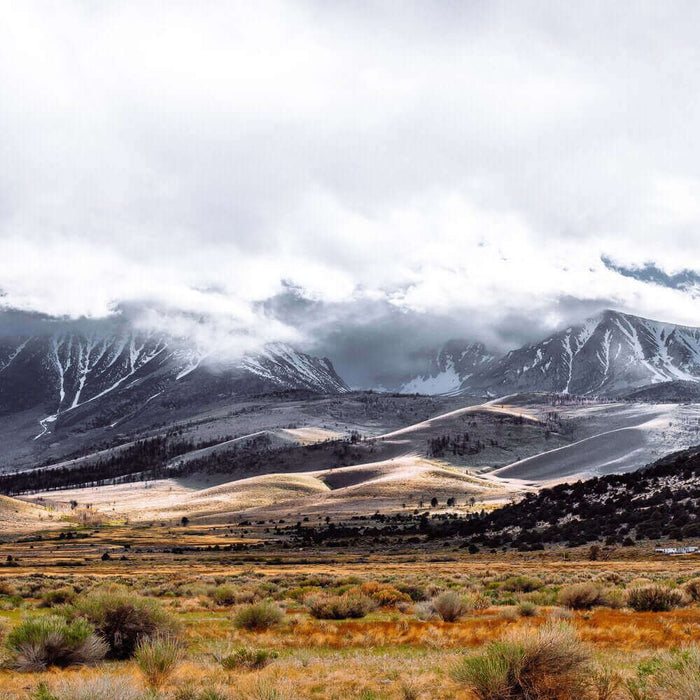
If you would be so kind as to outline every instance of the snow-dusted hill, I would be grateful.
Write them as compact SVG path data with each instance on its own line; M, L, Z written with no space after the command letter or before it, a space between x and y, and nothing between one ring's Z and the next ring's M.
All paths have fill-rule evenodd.
M583 395L614 396L638 387L674 380L700 382L700 329L674 325L608 310L597 317L559 332L538 343L534 343L510 352L462 383L461 392L484 392L495 396L520 391L550 391Z
M219 357L215 353L160 334L138 332L126 326L107 328L100 326L85 330L85 322L78 329L32 335L0 338L0 417L34 410L39 412L36 439L51 433L57 421L70 424L77 416L84 422L92 413L101 420L133 410L158 396L195 403L212 395L246 395L286 389L301 389L324 393L341 393L349 390L328 359L310 356L281 343L270 344L258 352L234 361Z

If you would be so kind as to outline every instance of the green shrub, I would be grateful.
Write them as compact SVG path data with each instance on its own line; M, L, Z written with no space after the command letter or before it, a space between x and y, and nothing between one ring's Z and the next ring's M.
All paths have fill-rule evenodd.
M468 594L463 597L464 602L468 609L469 610L486 610L492 606L492 599L488 596L478 592L473 594Z
M234 625L238 628L242 628L251 631L263 631L280 624L284 617L284 613L278 606L268 602L263 602L244 606L234 615Z
M168 636L158 636L151 638L142 638L138 643L134 653L134 657L148 687L153 690L158 690L172 674L181 658L182 649L180 643L175 638Z
M215 603L220 606L230 606L236 603L236 589L230 585L219 585L211 591L210 596Z
M564 588L560 591L558 599L560 604L566 607L577 610L587 610L597 606L605 606L607 601L605 589L600 584L593 582L577 584Z
M63 617L52 615L26 619L9 632L5 645L9 653L9 665L20 671L40 671L52 666L64 667L69 665L91 663L102 659L107 651L107 644L95 634L94 627L85 620L79 619L69 622Z
M558 593L553 590L544 588L531 592L524 595L523 599L531 602L539 606L554 606L558 604Z
M40 606L43 607L53 607L71 602L75 597L75 592L73 588L65 587L46 591L42 594Z
M604 605L609 608L614 609L620 609L624 607L626 603L626 593L623 589L617 588L608 588L604 590Z
M31 700L61 700L58 696L52 692L46 683L42 682L41 681L31 696Z
M650 685L657 693L660 698L678 700L697 700L700 693L700 648L694 646L680 650L673 651L659 656L654 671L651 676Z
M453 622L459 619L473 610L466 600L457 593L453 591L446 591L433 599L432 604L435 611L443 621L449 622Z
M533 603L529 601L522 601L517 607L517 611L521 617L532 617L537 615L538 611L537 606Z
M506 698L517 698L513 691L514 675L513 668L518 660L518 650L504 643L496 642L489 645L486 652L480 655L467 657L457 662L450 671L450 675L456 682L469 687L476 697L482 700L502 700Z
M314 594L318 594L320 592L318 587L306 586L301 587L294 587L287 590L284 597L294 600L298 602L303 601L307 597Z
M361 618L365 616L376 607L376 603L369 597L361 594L353 593L346 593L342 595L322 595L310 599L307 603L310 614L317 619L334 619Z
M97 632L109 645L108 658L125 659L133 655L140 640L158 635L165 636L176 636L180 628L174 617L163 609L158 602L140 597L130 590L120 587L111 586L99 589L78 597L64 613L70 618L84 618L94 625Z
M11 610L19 608L24 605L24 600L22 596L17 594L11 596L0 599L0 609L5 610Z
M591 677L591 683L594 700L615 700L620 697L618 692L622 685L622 678L618 671L603 666L593 670Z
M428 596L425 588L419 585L415 584L398 583L395 587L399 591L408 595L413 602L418 602L427 600Z
M544 584L537 578L525 576L511 576L501 583L500 589L510 592L521 592L525 593L534 591L540 589Z
M228 672L236 670L258 670L264 668L269 664L280 655L275 651L271 651L260 649L254 649L240 648L222 658L220 662L223 669Z
M489 644L484 653L463 658L451 670L450 675L457 682L466 686L481 700L502 700L506 698L529 700L549 698L560 700L567 700L581 697L586 679L585 672L589 654L578 639L573 629L567 625L547 625L534 632L526 630L515 631L501 641Z
M685 595L681 590L673 589L657 584L650 585L633 587L627 591L627 605L637 612L658 612L667 611L683 605L688 601Z

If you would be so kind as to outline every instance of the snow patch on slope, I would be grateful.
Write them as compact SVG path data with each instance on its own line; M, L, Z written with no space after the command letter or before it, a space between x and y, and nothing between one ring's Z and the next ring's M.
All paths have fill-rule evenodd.
M400 393L411 394L415 393L422 394L434 395L447 394L453 394L458 392L462 382L466 377L460 377L455 368L452 360L448 360L446 370L434 376L420 376L404 384L400 389Z

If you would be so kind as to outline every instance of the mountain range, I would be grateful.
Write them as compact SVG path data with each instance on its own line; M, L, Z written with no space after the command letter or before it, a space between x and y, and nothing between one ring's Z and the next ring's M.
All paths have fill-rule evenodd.
M28 325L26 333L14 322L12 334L0 335L0 419L6 450L27 451L28 459L54 440L53 435L117 435L121 429L131 434L149 426L168 425L173 419L188 420L212 410L226 411L232 402L281 391L300 390L317 394L341 394L350 390L328 359L307 354L284 343L272 343L232 361L213 348L201 347L189 340L135 329L126 322L109 324L84 320L73 322L45 321ZM564 329L542 340L500 355L477 342L453 339L434 352L424 374L407 379L400 391L407 393L497 397L520 392L542 391L599 397L635 396L642 400L679 395L678 401L693 399L700 384L700 329L673 325L614 311L606 311L582 324Z
M157 397L174 405L184 403L205 404L210 397L246 396L284 390L305 390L317 393L344 393L349 388L336 373L330 360L305 354L283 343L270 343L261 350L231 362L213 352L161 334L140 332L124 326L104 328L98 324L91 328L82 323L80 329L0 338L0 416L37 413L37 440L51 433L58 423L68 426L90 418L90 426L113 424L129 413Z
M669 382L700 383L700 329L669 324L611 310L607 310L581 324L559 331L539 342L529 344L500 356L479 344L452 341L436 352L425 374L415 377L403 384L402 391L482 395L494 397L525 391L542 391L604 397L616 397L646 386Z

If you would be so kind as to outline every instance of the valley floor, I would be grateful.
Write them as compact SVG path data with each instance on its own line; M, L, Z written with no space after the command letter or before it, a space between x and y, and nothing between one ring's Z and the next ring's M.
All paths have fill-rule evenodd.
M158 698L173 700L345 698L420 699L482 697L455 671L466 657L486 653L492 641L517 637L535 638L538 630L566 627L582 645L586 655L579 698L596 698L596 684L608 676L616 689L608 698L633 698L631 689L651 663L669 663L668 650L700 643L700 607L687 591L696 592L689 582L700 575L700 557L661 557L649 547L623 548L606 554L610 559L589 561L590 550L553 550L538 554L469 555L452 547L435 546L397 551L370 548L350 553L329 550L297 551L271 545L262 550L222 551L222 547L247 541L209 528L173 529L123 527L78 530L90 537L55 540L50 532L34 542L6 542L0 549L3 561L10 555L17 565L0 569L0 626L12 629L29 617L62 614L53 592L60 591L69 604L108 586L125 586L131 598L147 597L179 621L181 654L154 694L146 695L146 676L135 659L40 671L0 670L0 697L5 699ZM684 592L683 605L662 612L638 612L624 602L628 590L654 584ZM359 619L318 619L314 601L345 595L359 595L371 603ZM280 619L266 629L247 629L239 624L241 611L264 601L282 612ZM582 584L605 592L607 599L588 609L576 609L566 592ZM434 609L447 591L456 594L465 604L456 621L444 621ZM260 668L228 667L221 661L244 648L266 656ZM99 552L112 552L111 559L101 560ZM646 698L689 697L651 694Z

